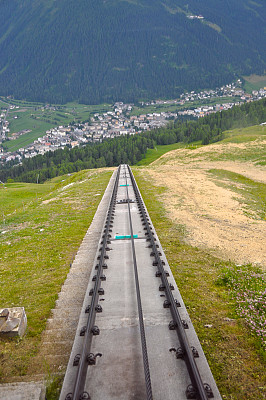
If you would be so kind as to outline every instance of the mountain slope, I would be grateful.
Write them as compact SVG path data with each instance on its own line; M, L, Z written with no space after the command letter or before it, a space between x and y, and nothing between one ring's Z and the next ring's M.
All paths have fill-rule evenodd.
M134 100L147 97L174 96L184 89L204 88L223 84L238 76L252 72L263 73L266 67L265 23L265 4L263 0L224 1L218 0L206 1L188 0L97 0L16 0L10 1L0 0L0 93L33 100L44 100L52 102L64 102L75 99L80 101L94 103L103 101L124 100ZM187 18L191 15L204 15L204 20Z

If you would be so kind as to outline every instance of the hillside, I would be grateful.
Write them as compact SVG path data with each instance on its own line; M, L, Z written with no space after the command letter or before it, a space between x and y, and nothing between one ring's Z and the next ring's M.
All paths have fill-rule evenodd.
M250 351L254 345L259 353L260 344L264 349L265 358L265 278L266 262L265 239L266 205L266 169L265 164L266 136L266 127L257 126L243 129L231 130L225 133L224 141L210 145L178 149L168 152L148 166L134 168L134 173L141 188L144 200L172 269L175 278L186 304L193 316L193 322L205 350L223 399L264 399L265 377L258 365L253 364L255 360L262 360L263 350L254 357ZM256 369L257 382L248 374Z
M249 128L232 130L225 133L226 138L221 142L207 146L198 146L176 149L165 154L155 161L144 171L145 179L154 182L154 186L163 186L167 191L167 196L161 197L170 218L185 228L187 242L204 249L208 248L208 251L225 259L229 259L239 264L251 263L260 265L266 270L265 236L266 206L266 168L265 164L266 144L266 126L255 126Z
M149 213L199 337L221 393L224 399L245 400L262 399L265 382L262 342L260 331L255 335L243 314L239 317L236 310L233 285L229 287L223 284L245 271L249 288L244 293L257 293L259 301L262 297L259 291L265 279L257 263L262 267L266 267L265 250L262 245L265 234L265 142L266 128L261 126L226 131L224 141L204 146L188 146L168 152L148 166L134 167L134 173ZM55 363L47 360L41 362L43 353L50 351L42 333L49 324L49 319L59 292L69 270L69 265L87 230L111 174L112 170L100 169L79 172L55 178L41 185L22 183L11 183L0 187L0 205L4 216L0 221L0 274L2 281L10 284L0 286L1 306L24 304L28 318L28 331L26 336L19 341L4 339L0 340L0 382L35 379L36 369L54 390L54 394L48 389L47 400L58 399L58 389L65 367L63 357ZM256 304L262 323L266 322L263 301ZM237 294L242 293L243 287L238 283ZM258 312L252 320L257 328ZM161 147L150 151L160 153ZM254 266L238 265L249 262ZM249 315L254 316L253 309ZM249 297L247 303L251 304Z
M248 75L252 73L263 74L266 66L265 23L265 4L263 0L224 1L218 0L209 1L185 0L166 0L162 2L157 0L100 0L96 2L91 0L45 0L16 0L10 1L0 0L0 94L40 101L63 103L72 100L93 104L105 101L124 100L131 101L142 98L174 97L184 90L194 90L222 85L231 81L237 76ZM200 19L188 17L200 15L205 18Z

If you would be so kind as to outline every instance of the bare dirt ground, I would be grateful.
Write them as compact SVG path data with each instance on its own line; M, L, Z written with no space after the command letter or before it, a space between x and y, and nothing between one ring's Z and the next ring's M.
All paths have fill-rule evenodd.
M223 169L243 175L255 181L266 183L266 167L257 166L250 162L244 162L226 160L222 162L217 155L233 152L252 149L254 142L242 144L216 144L199 148L193 151L186 149L175 150L166 154L152 164L145 171L156 184L166 187L167 191L162 195L162 199L171 219L185 227L186 235L185 240L189 243L198 247L206 249L217 256L227 260L231 260L239 264L253 263L258 264L266 270L266 221L255 219L244 214L240 196L229 188L219 186L213 175L207 171L211 169ZM260 142L260 146L265 143Z

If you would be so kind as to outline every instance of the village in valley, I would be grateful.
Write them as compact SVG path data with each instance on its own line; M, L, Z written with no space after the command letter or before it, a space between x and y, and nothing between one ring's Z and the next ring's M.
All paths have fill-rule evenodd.
M71 148L89 143L97 142L125 135L134 135L144 131L162 127L168 124L170 120L175 120L179 118L200 118L211 113L228 109L236 105L260 99L266 96L266 88L252 91L252 94L245 93L242 87L242 83L239 79L237 82L227 85L215 90L207 90L197 93L194 91L187 93L183 93L178 99L170 100L156 100L148 102L142 102L137 106L141 113L134 113L136 108L134 104L125 104L122 102L117 102L107 111L103 113L95 113L86 121L73 122L65 126L60 125L50 129L32 143L15 151L7 151L3 145L7 141L14 140L31 131L26 128L17 132L10 133L10 116L12 112L12 119L17 119L20 106L11 103L6 103L7 107L0 110L0 165L7 163L18 164L22 162L23 158L30 158L40 154L42 155L48 151L54 151L60 148L68 147ZM175 111L170 111L166 109L170 105L180 107ZM218 99L221 98L221 102L214 104L212 100ZM155 108L156 112L147 112L151 107ZM56 106L45 105L43 109L52 107L56 109ZM232 101L224 102L222 100L232 97ZM195 103L200 104L196 107L192 107Z

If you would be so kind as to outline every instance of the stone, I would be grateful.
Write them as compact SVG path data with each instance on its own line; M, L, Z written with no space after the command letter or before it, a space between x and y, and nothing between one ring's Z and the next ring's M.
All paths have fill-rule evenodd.
M9 312L7 308L5 309L3 309L0 313L0 330L1 328L6 322L8 318L9 314Z
M25 333L27 325L27 319L24 307L15 307L11 308L5 309L1 311L1 315L3 312L3 317L0 317L0 322L3 318L4 322L0 325L0 337L13 337L18 336L22 337Z
M6 317L7 318L9 314L9 312L7 308L3 309L2 309L0 313L0 317Z
M20 323L20 319L18 318L9 318L9 320L8 318L3 326L2 325L1 332L3 333L11 331L15 328L18 327L19 323Z

